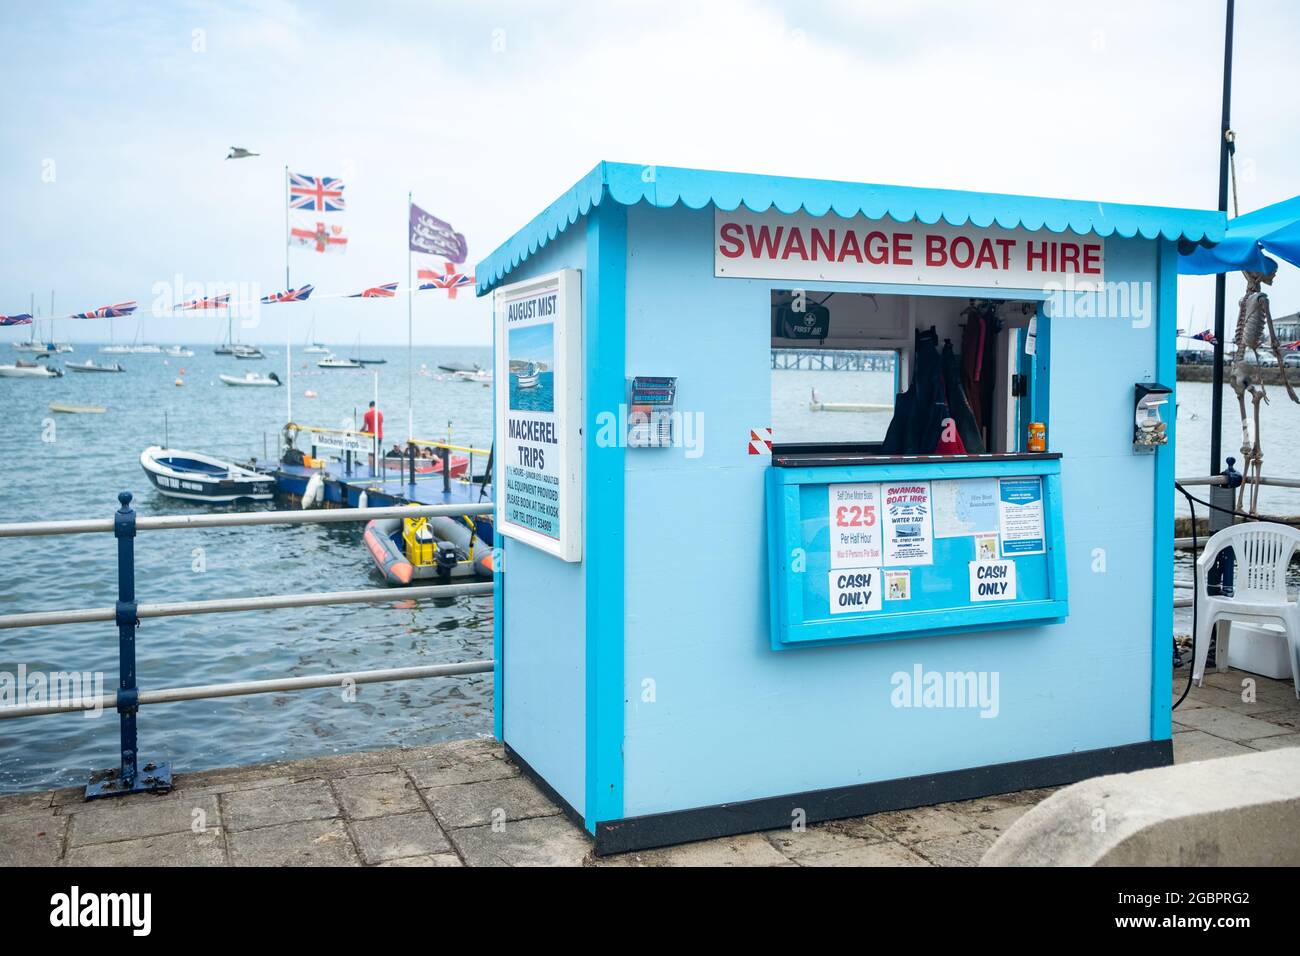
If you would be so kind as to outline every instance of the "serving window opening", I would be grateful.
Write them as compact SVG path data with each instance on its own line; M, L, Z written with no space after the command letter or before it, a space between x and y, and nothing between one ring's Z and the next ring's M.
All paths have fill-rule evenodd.
M1034 416L1033 391L1038 304L1033 301L793 290L771 292L771 388L774 453L829 452L882 456L1012 454L1030 450L1027 433Z

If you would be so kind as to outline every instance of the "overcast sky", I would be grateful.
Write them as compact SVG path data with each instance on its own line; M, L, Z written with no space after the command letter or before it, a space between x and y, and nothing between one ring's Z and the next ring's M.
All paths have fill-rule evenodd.
M351 249L341 258L294 252L292 280L342 293L405 277L406 193L468 237L470 268L600 160L1206 208L1215 206L1224 2L915 2L712 0L633 2L366 3L72 3L53 1L0 12L0 203L0 313L28 311L30 293L44 316L54 289L56 315L132 298L148 309L158 282L228 282L277 291L284 281L284 169L346 178ZM1300 84L1300 6L1289 0L1238 3L1234 111L1243 212L1300 193L1300 112L1289 104ZM405 342L404 301L321 300L317 306L265 308L253 341L301 340L314 313L317 337L330 341ZM490 342L489 304L463 291L454 303L434 292L416 298L416 341L465 344ZM208 341L219 335L216 319L144 319L144 339ZM1210 324L1213 279L1180 281L1180 325L1195 331ZM1274 287L1275 316L1300 309L1300 272L1286 267ZM59 337L85 340L106 326L64 322ZM240 162L222 159L233 144L263 154ZM118 338L133 335L134 322L119 322ZM1235 276L1228 287L1233 304L1242 285Z

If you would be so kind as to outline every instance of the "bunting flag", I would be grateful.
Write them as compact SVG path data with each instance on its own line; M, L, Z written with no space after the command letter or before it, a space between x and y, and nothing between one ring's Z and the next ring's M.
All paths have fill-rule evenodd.
M105 306L72 315L71 318L78 319L88 319L108 317L117 317L129 315L135 312L137 308L137 302L135 300Z
M440 289L448 291L448 299L455 299L458 287L471 286L477 281L474 276L455 271L455 265L451 262L444 262L445 272L441 275L430 269L419 269L417 276L419 280L429 280L418 286L419 290L433 290Z
M341 179L333 177L313 177L305 174L289 173L289 208L307 210L318 212L342 212L346 209L344 193L345 185Z
M283 302L306 301L314 290L314 285L308 284L296 289L290 289L265 296L260 299L261 304L270 304Z
M1212 330L1207 329L1190 337L1193 339L1203 341L1212 344L1216 343L1216 338Z
M196 299L184 304L178 306L178 310L204 310L225 308L229 306L229 301L231 297L231 293L225 293L213 297L207 298Z
M0 327L10 326L27 325L32 324L32 315L27 313L12 315L0 315Z
M455 264L463 263L467 257L467 244L463 235L454 231L452 226L411 203L409 209L409 247L411 251L439 256Z
M353 294L348 296L353 298L357 297L376 298L394 297L398 286L398 282L391 282L379 286L368 288L362 292Z
M1285 350L1294 351L1300 351L1300 339L1282 344L1281 348Z
M323 221L318 220L313 223L307 220L294 224L290 231L290 241L292 245L310 248L319 253L342 253L346 251L348 239L343 234L342 225L327 224Z

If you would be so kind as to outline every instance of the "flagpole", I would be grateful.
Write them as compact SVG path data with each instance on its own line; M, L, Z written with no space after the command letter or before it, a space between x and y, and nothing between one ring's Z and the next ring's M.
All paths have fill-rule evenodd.
M293 378L292 373L292 334L290 325L290 329L286 334L286 383L287 413L287 423L291 425L293 421L292 406Z
M284 189L285 211L285 233L286 251L285 272L286 276L285 283L285 289L291 288L290 273L290 239L289 216L289 179L287 163L284 168Z
M412 193L408 190L408 218L407 222L408 240L408 285L407 289L408 297L408 445L413 439L413 318L412 256L409 230L412 198Z

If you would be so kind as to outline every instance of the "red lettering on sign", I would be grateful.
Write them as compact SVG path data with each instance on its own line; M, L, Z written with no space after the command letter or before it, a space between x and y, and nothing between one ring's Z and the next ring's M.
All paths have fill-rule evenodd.
M1084 244L1083 249L1083 271L1085 274L1096 275L1101 273L1100 262L1101 246L1097 244Z
M1075 273L1080 272L1080 249L1078 245L1074 243L1062 243L1060 255L1060 271L1065 272L1068 266L1072 266Z
M1010 269L1010 257L1011 249L1015 244L1016 240L1012 239L997 239L996 242L1002 250L1002 269Z
M909 233L894 233L893 238L893 262L897 265L913 265L913 259L911 259L913 234Z
M886 264L889 258L887 238L883 232L873 231L866 235L865 254L867 261L877 265Z
M1026 266L1027 270L1032 272L1035 267L1035 261L1037 261L1040 269L1043 271L1047 271L1048 243L1043 241L1041 250L1036 252L1035 249L1035 244L1031 239L1026 242L1027 251Z
M979 252L975 264L977 269L987 266L997 269L998 267L997 259L993 249L993 245L990 239L986 238L981 241Z
M952 240L950 253L953 264L958 268L964 269L969 267L973 261L975 256L974 246L971 240L964 236L958 236Z
M851 229L845 231L843 242L838 256L837 261L842 262L850 256L860 263L862 262L862 255L856 234Z
M756 234L753 225L746 225L745 229L748 239L751 256L755 258L765 257L773 259L777 257L779 247L784 230L783 226L776 227L774 233L766 226L761 226Z
M738 223L730 222L724 224L720 231L722 242L718 248L720 253L727 258L736 258L743 254L744 246L740 238L742 230Z
M808 259L808 254L801 231L797 228L791 228L783 251L781 257L783 259L789 259L793 253L806 262Z
M835 261L835 237L836 233L834 229L828 230L813 228L811 232L812 258L815 262L820 255L827 261Z
M944 245L943 236L927 234L926 239L926 265L932 267L943 267L947 261L947 255Z

